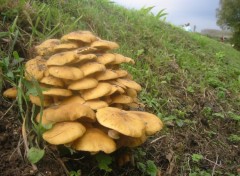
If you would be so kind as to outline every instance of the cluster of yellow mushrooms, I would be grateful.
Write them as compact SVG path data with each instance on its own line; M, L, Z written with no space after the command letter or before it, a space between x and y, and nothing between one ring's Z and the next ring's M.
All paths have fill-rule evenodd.
M160 119L156 116L150 113L135 110L143 106L139 101L137 97L138 92L141 91L141 86L133 80L130 74L126 71L120 68L120 64L125 63L134 64L134 60L117 53L109 52L119 47L117 43L100 39L88 31L76 31L65 35L60 39L49 39L35 47L37 55L36 57L27 61L25 67L25 76L28 81L37 80L42 88L42 97L31 95L29 97L31 102L38 106L45 106L42 115L38 114L35 121L44 125L53 124L51 129L43 133L43 139L49 143L55 145L63 144L80 151L87 151L93 154L102 151L106 153L111 153L121 147L135 147L140 145L145 142L148 136L152 135L161 130L163 125ZM17 94L15 87L4 91L4 96L15 98Z

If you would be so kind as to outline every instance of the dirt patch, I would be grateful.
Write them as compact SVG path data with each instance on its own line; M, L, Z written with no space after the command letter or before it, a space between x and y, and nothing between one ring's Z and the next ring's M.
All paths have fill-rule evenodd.
M32 175L59 176L65 175L65 173L58 161L55 160L48 152L41 162L37 163L38 173L34 171L31 165L26 159L24 153L23 142L21 132L21 124L18 118L18 111L17 107L13 106L12 107L12 103L8 102L1 98L0 101L0 156L1 160L0 165L0 176L28 176ZM7 113L6 115L6 111L8 111Z

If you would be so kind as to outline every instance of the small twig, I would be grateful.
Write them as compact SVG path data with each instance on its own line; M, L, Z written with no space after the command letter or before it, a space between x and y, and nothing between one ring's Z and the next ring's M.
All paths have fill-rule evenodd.
M212 172L211 176L214 176L216 166L218 162L218 156L217 154L216 159L214 166L212 170Z
M166 137L166 135L162 135L164 136L161 136L155 139L150 142L151 144L165 137Z
M8 113L16 102L16 99L12 104L2 116L0 119L1 120L2 120L4 116Z
M219 168L224 168L224 167L215 162L210 160L205 157L204 159L213 164L216 166L221 167Z

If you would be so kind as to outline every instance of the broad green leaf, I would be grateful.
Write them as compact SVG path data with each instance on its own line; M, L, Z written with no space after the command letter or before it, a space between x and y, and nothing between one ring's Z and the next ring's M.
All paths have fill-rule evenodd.
M149 160L147 162L147 166L146 171L148 175L152 176L156 176L158 171L157 167L156 166L153 161Z
M109 166L112 162L112 157L103 153L98 153L96 156L96 161L97 159L99 169L103 170L107 172L111 172L112 170Z
M40 149L33 147L31 148L30 149L27 154L27 157L30 162L34 164L41 160L43 157L45 153L45 150Z

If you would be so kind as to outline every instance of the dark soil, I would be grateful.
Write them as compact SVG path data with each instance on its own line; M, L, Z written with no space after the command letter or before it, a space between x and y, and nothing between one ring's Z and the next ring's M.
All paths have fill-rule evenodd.
M41 162L37 166L39 171L34 171L32 166L27 160L24 153L23 138L22 140L21 125L20 121L18 118L18 111L15 106L11 107L11 102L8 102L1 97L0 104L0 176L27 176L34 175L57 176L66 175L61 165L51 154L47 153ZM9 108L9 110L6 114L6 112Z

